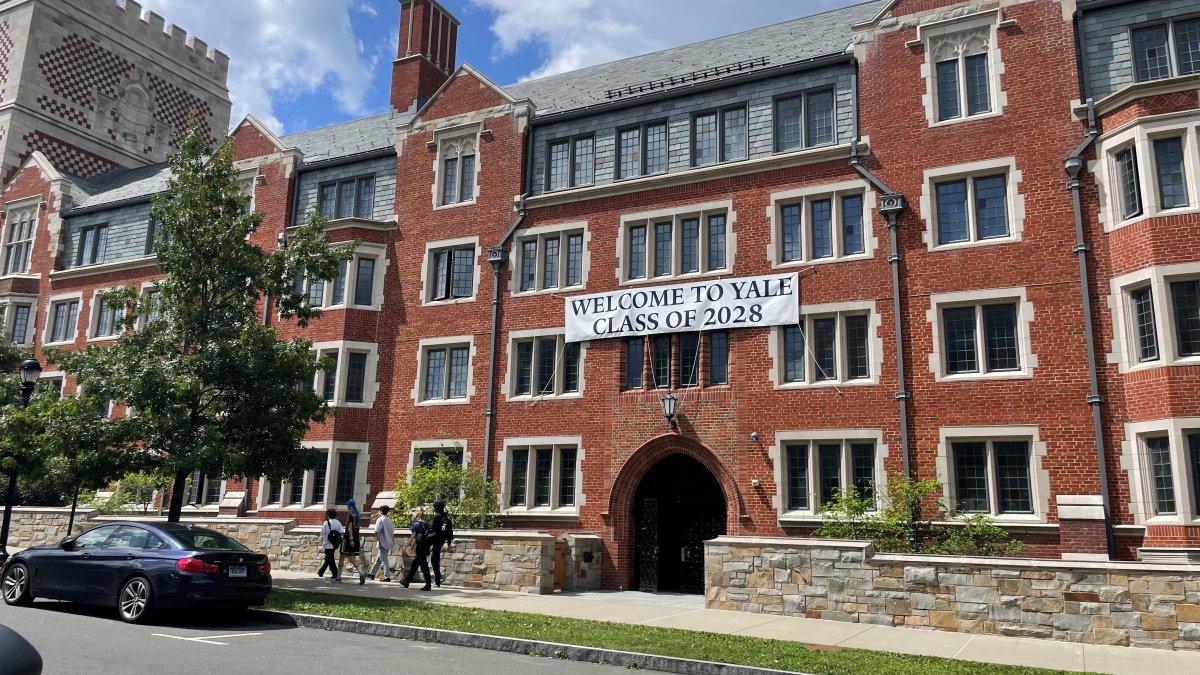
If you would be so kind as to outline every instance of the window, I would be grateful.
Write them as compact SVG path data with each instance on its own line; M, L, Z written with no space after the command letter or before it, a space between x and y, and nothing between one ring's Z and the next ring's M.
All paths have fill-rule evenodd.
M726 271L730 266L727 258L729 231L727 214L723 209L695 213L670 215L639 222L626 221L625 236L627 243L624 253L625 278L629 280L668 277Z
M279 503L282 496L287 496L287 505L293 507L310 507L322 509L332 506L345 504L351 497L360 499L366 495L365 472L369 457L366 443L339 442L331 448L329 442L314 442L315 450L321 453L321 459L315 469L305 472L296 479L285 482L271 481L267 503Z
M367 219L372 217L374 211L375 177L371 175L325 183L319 185L319 210L323 217L329 220L353 217Z
M547 190L553 190L590 185L594 182L594 166L595 162L594 139L591 135L577 138L553 142L549 145L547 181Z
M582 350L580 342L566 343L563 335L542 335L525 337L514 337L509 357L513 359L509 378L512 383L511 396L553 396L577 393L581 390Z
M1200 18L1192 18L1133 29L1131 36L1132 52L1135 79L1139 82L1200 72Z
M29 332L32 304L15 303L9 305L4 317L6 322L11 320L11 324L7 325L10 335L13 344L26 344L30 342Z
M746 158L747 148L747 121L745 105L705 113L694 116L692 122L692 165L697 166Z
M355 497L355 476L358 459L358 452L337 452L337 467L334 504L344 504L349 500Z
M429 272L432 281L429 285L428 301L450 300L473 297L475 292L475 277L476 245L467 245L431 251L429 262L431 268Z
M1140 366L1150 367L1180 365L1194 365L1200 356L1200 263L1183 263L1149 268L1113 280L1113 308L1119 369L1122 373Z
M556 229L535 234L530 231L516 234L514 248L517 267L517 292L529 292L582 286L584 282L584 230Z
M787 511L817 514L839 494L852 488L861 496L873 499L875 491L877 455L876 442L868 439L811 439L784 442L782 452L785 467L783 489Z
M422 376L421 401L465 401L468 396L468 386L470 363L470 344L459 344L422 348Z
M644 353L645 337L629 337L626 342L626 356L625 390L639 390L643 388L644 362Z
M1179 137L1155 139L1153 146L1155 156L1160 208L1167 209L1188 206L1189 203L1184 164L1184 139Z
M617 136L617 178L621 179L666 172L668 165L667 124L663 121L631 128L619 130Z
M1131 146L1118 152L1113 156L1117 181L1117 195L1119 196L1120 212L1123 219L1127 219L1140 215L1142 211L1136 149Z
M378 309L382 302L382 277L386 264L382 257L384 248L376 245L361 245L358 253L349 261L340 263L335 278L326 280L308 280L299 271L294 279L293 293L300 296L308 306L319 308L342 307L346 305L348 290L350 304L361 308Z
M375 268L375 259L371 257L359 256L354 259L355 264L354 305L371 305L373 301Z
M73 340L76 334L79 303L79 299L71 299L62 301L52 302L49 312L49 329L46 342L55 343Z
M475 137L473 133L470 137L460 137L442 140L439 149L439 173L438 180L440 181L439 204L443 206L475 201L476 150Z
M1177 344L1177 355L1181 357L1200 356L1200 280L1193 279L1172 282L1170 285Z
M1200 121L1163 115L1164 119L1146 119L1136 120L1112 136L1101 141L1097 156L1104 160L1097 163L1096 180L1101 199L1101 219L1108 231L1136 222L1143 218L1177 214L1184 211L1192 212L1200 208L1200 162L1197 150L1200 146Z
M29 206L9 209L6 216L4 246L3 275L27 273L29 269L33 241L39 207L35 204Z
M75 259L75 266L93 265L104 261L107 242L108 224L101 224L82 228L79 232L79 236Z
M1133 313L1133 321L1134 335L1137 343L1136 350L1138 361L1142 363L1159 360L1157 331L1155 321L1152 295L1150 287L1144 287L1130 292L1129 297Z
M1006 514L1034 514L1034 503L1031 476L1030 441L1023 439L982 439L978 440L954 440L950 444L953 469L952 504L957 511L968 513L983 513L995 516Z
M190 490L187 501L188 505L203 507L204 506L219 506L223 492L223 482L220 476L210 475L197 470L192 472L190 479Z
M1126 466L1131 483L1131 508L1138 523L1193 525L1200 522L1200 417L1188 417L1126 423L1126 454L1122 458L1122 466Z
M580 483L578 461L580 456L577 439L528 439L506 440L506 465L504 491L507 497L506 504L510 512L516 510L543 510L550 513L560 509L569 511L571 516L575 514L578 502L577 491Z
M144 256L154 255L156 251L157 237L157 223L152 217L147 223L146 237L144 247Z
M778 332L783 356L780 372L782 384L802 384L874 382L871 363L872 341L869 328L870 310L855 309L830 313L804 314L799 325L779 327Z
M835 142L834 95L833 90L824 90L778 99L775 103L775 150L779 152L828 144Z
M705 333L694 332L633 337L626 339L625 358L625 370L622 388L626 390L641 390L646 382L643 376L647 364L651 375L649 383L653 388L683 388L729 384L729 365L728 336L726 331L714 331ZM678 360L671 359L677 353ZM649 365L644 361L648 355ZM706 377L701 379L702 372Z
M445 456L451 464L458 466L465 466L469 454L465 452L466 440L449 440L443 439L431 441L419 441L413 442L413 462L412 467L423 467L428 468L433 467L439 457Z
M120 335L124 327L123 323L124 313L120 307L112 307L107 305L102 295L98 292L93 298L93 317L91 321L92 329L92 338L105 338Z
M958 122L1001 113L1006 101L1005 93L1000 89L999 75L1003 70L999 49L996 44L996 29L1001 17L997 10L921 26L918 30L918 39L923 43L926 60L920 69L926 85L923 101L928 125Z
M368 407L373 403L377 387L375 385L378 362L377 345L373 343L344 341L346 342L316 343L318 357L327 359L327 367L317 371L314 380L314 389L329 405L342 406Z
M778 205L777 222L778 260L783 263L807 261L833 260L866 253L866 236L864 222L864 199L861 191L851 193L814 195L797 201L785 202Z
M1005 175L995 175L935 183L938 236L938 245L982 240L1009 236L1009 230L1006 203L1007 188Z
M959 379L1028 378L1037 364L1037 356L1031 353L1029 328L1033 315L1032 307L1025 301L1025 288L1012 288L931 295L931 310L927 315L933 324L933 336L936 353L931 356L930 365L938 381L948 378Z

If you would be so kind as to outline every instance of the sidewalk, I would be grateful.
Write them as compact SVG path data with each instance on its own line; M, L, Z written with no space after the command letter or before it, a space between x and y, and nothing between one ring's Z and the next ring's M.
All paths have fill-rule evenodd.
M393 583L370 582L360 587L348 574L346 584L333 584L312 574L276 570L272 572L276 588L367 597L405 599L556 616L796 641L808 644L943 657L1000 664L1119 674L1200 672L1200 653L1070 643L1056 641L955 633L708 609L704 607L703 596L611 591L541 595L444 587L425 593Z

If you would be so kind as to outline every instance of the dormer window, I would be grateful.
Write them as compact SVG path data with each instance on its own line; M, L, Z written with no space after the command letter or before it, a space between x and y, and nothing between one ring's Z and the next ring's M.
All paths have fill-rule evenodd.
M374 210L375 177L371 175L320 184L319 190L319 210L322 216L328 220L354 217L359 218L370 218Z
M7 213L3 239L4 249L3 267L2 274L7 275L12 274L27 273L29 268L38 208L36 204L17 208L10 208Z
M1131 34L1133 63L1135 79L1140 82L1200 72L1200 17L1186 20L1157 24L1134 29Z
M443 206L475 201L476 147L475 135L440 140L438 165L439 197L438 203Z
M950 124L1002 114L1007 99L1000 80L1004 67L997 41L997 29L1012 22L1002 22L999 9L923 25L918 28L918 43L922 45L926 59L920 70L927 86L923 100L929 126Z

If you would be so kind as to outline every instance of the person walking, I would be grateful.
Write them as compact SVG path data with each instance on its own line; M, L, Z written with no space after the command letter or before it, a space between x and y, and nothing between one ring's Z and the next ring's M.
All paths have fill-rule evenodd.
M405 578L401 583L405 588L409 588L419 566L425 579L425 585L419 590L426 591L431 591L431 577L427 559L432 541L432 531L424 521L425 514L423 509L418 511L410 529L410 534L407 546L411 546L414 551L414 558Z
M440 558L442 547L452 545L453 539L453 524L445 509L445 503L440 500L434 502L433 507L435 514L431 524L433 535L433 542L431 548L430 564L433 572L435 584L440 588L443 578Z
M326 518L321 529L321 539L324 556L324 561L317 573L318 577L323 577L326 570L330 570L333 583L341 583L339 567L335 564L334 553L340 546L345 534L345 528L337 518L336 509L327 509Z
M339 549L339 567L346 570L345 563L347 559L351 562L350 570L359 575L359 585L363 585L366 579L365 566L360 557L361 551L361 514L357 508L355 500L351 497L347 502L348 513L346 525L346 532Z
M385 504L379 511L380 515L376 519L373 528L377 540L375 561L367 574L373 579L381 566L384 575L383 582L392 582L389 556L395 542L394 531L394 525L389 515L391 508Z

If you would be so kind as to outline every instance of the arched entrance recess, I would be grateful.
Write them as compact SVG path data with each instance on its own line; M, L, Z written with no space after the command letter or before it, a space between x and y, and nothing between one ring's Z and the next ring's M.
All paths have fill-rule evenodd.
M693 542L681 540L704 532L705 526L700 520L714 514L706 505L706 495L722 503L708 506L723 507L724 522L708 533L705 539L723 533L736 534L739 517L746 513L732 473L709 449L696 441L672 434L652 439L636 451L621 468L610 495L609 512L615 540L615 570L619 586L630 589L639 588L638 557L637 549L639 534L647 524L638 519L647 515L646 508L655 508L656 504L644 500L667 500L664 526L670 529L670 535L663 540L669 546L659 546L660 556L669 556L688 565L667 567L663 580L668 584L660 590L680 590L680 582L689 590L695 591L695 570L699 569L701 582L703 565L702 550ZM681 472L696 484L680 500L678 486L661 478ZM683 568L691 565L691 579Z

